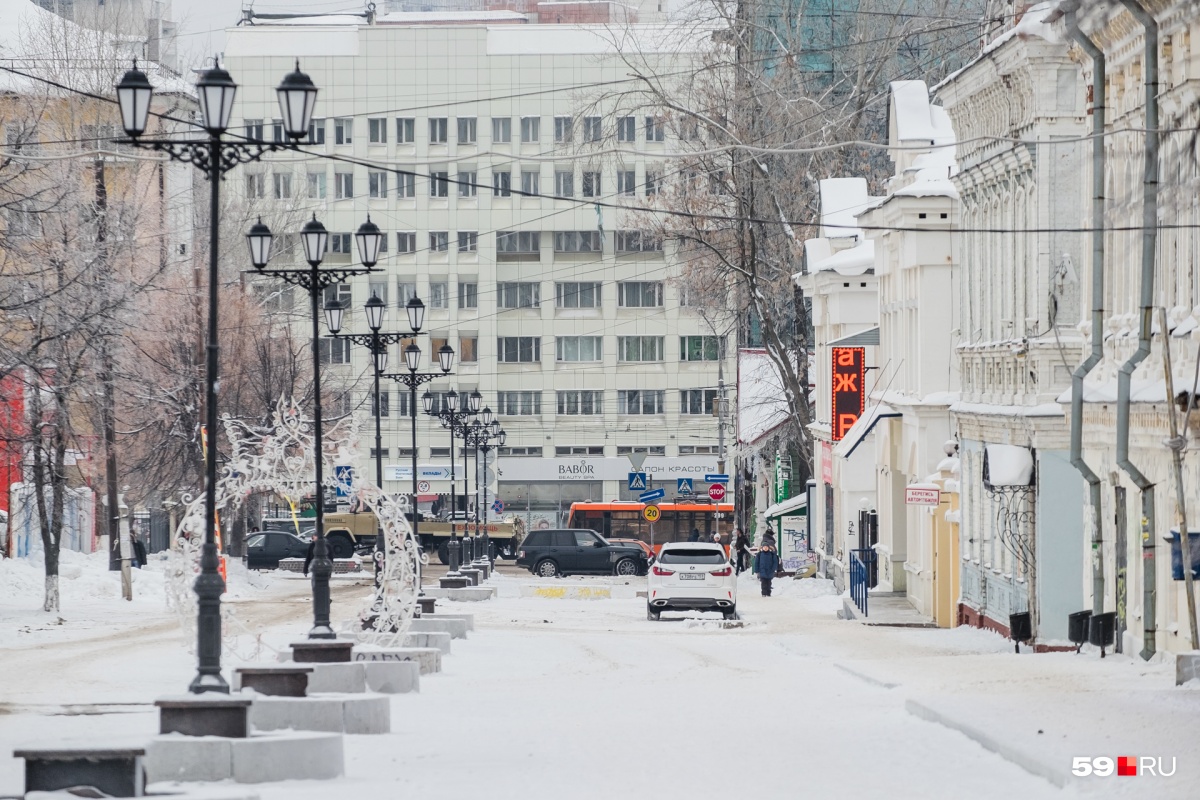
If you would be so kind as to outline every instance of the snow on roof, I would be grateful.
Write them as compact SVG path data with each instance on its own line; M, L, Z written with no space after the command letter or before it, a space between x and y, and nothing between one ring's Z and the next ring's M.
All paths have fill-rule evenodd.
M819 183L821 222L821 237L830 238L861 237L862 233L856 223L856 216L879 200L870 196L865 178L850 177L822 179Z
M933 87L931 91L936 92L944 86L950 83L961 74L972 67L986 56L1014 38L1025 39L1036 38L1052 44L1062 43L1063 39L1051 22L1046 21L1058 8L1061 3L1056 0L1034 4L1023 14L1013 27L1005 31L983 47L979 55L963 67L946 76Z
M987 471L984 483L990 486L1026 486L1031 485L1034 467L1032 451L1025 447L1001 444L986 444L985 449L985 467Z
M808 265L810 274L822 271L833 271L845 276L856 276L861 275L873 269L875 265L875 244L873 239L867 239L860 244L852 248L842 250L820 261Z
M788 499L774 504L768 507L763 513L764 518L768 520L785 515L794 515L807 508L807 494L799 494Z
M782 379L774 362L765 350L751 350L743 349L738 352L737 423L737 439L743 443L753 443L789 419L789 408L784 395Z
M931 143L938 137L931 120L928 88L923 80L891 81L891 106L892 118L895 128L895 138L900 142L923 140Z
M917 143L926 143L931 148L927 151L915 153L911 150L895 150L890 154L897 170L889 197L902 196L959 198L958 192L950 179L957 173L955 135L951 121L945 109L929 102L929 92L923 80L893 81L891 87L889 140L891 144L910 148Z

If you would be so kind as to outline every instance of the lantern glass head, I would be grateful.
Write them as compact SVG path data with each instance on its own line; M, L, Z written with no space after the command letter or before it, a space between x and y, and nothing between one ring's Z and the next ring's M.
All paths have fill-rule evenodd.
M454 350L447 343L439 349L438 353L439 365L443 373L448 373L452 370L455 355Z
M380 299L376 293L372 293L372 295L365 304L365 310L369 329L377 333L382 328L384 317L386 310L386 304Z
M145 73L138 69L136 59L131 70L127 71L116 86L119 107L122 119L122 127L128 137L135 138L145 132L153 89Z
M420 348L414 343L410 343L404 350L404 357L407 368L412 372L416 372L419 367L421 354ZM427 391L426 396L429 396Z
M202 71L196 85L203 126L209 133L220 134L228 129L237 86L228 72L218 65Z
M332 301L325 304L324 311L329 331L333 334L338 334L342 328L344 313L345 309L339 301Z
M507 436L505 430L500 430L498 436L498 441L500 446L502 447L505 445Z
M494 438L498 437L501 431L500 423L497 419L493 419L488 425L489 432L490 436Z
M360 225L355 235L360 260L365 267L370 268L377 264L382 244L383 234L377 225L370 220L369 215L367 221Z
M301 73L297 59L295 71L286 75L277 88L277 94L285 134L293 140L298 140L307 135L315 104L317 89L307 74Z
M416 296L410 298L406 305L406 311L408 318L410 330L415 333L420 331L423 325L426 309L424 303Z
M249 248L251 262L255 269L262 270L267 264L270 258L270 253L273 237L269 227L262 222L259 216L257 223L253 225L246 236Z
M306 259L310 265L315 267L321 263L327 246L328 234L322 223L317 220L314 214L311 220L304 224L301 233L301 237Z
M382 348L373 354L375 367L376 372L380 374L386 372L388 363L388 353L386 348Z
M457 392L452 389L447 394L445 399L448 410L452 412L457 412L459 407L459 397Z
M482 396L476 388L468 397L467 403L469 412L473 414L478 414L482 401Z
M427 389L422 396L422 402L425 413L430 414L432 413L433 405L433 394Z
M489 406L482 409L481 416L482 422L484 426L490 426L493 421L493 413Z

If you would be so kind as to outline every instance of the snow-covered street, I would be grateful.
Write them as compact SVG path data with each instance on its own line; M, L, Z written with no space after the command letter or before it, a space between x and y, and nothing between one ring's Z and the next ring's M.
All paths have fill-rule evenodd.
M323 798L464 798L480 792L495 798L606 798L630 793L657 798L828 796L957 797L1191 797L1200 773L1200 750L1194 737L1200 686L1173 687L1168 666L1091 653L1013 654L1010 642L980 630L872 628L835 619L841 602L823 581L781 582L775 597L762 599L746 579L740 603L745 627L724 630L718 620L647 622L641 598L571 600L517 597L528 577L497 576L501 596L483 603L439 603L439 611L474 613L476 631L455 642L440 674L422 677L420 693L392 697L392 734L346 737L346 777L334 782L295 781L254 787L264 800ZM6 679L0 698L0 796L21 791L21 762L7 757L13 748L32 742L86 736L105 741L138 739L156 732L155 697L180 692L194 669L173 617L162 611L161 583L148 571L133 605L89 589L89 602L64 590L64 611L57 618L31 609L31 601L5 593L0 608ZM239 656L266 656L304 631L309 612L307 583L275 576L233 593L239 617L264 635L239 639ZM1175 756L1179 768L1173 777L1071 778L1073 756ZM367 588L346 584L335 588L335 618L355 606ZM102 582L117 576L90 571L83 577ZM987 748L971 739L986 730Z

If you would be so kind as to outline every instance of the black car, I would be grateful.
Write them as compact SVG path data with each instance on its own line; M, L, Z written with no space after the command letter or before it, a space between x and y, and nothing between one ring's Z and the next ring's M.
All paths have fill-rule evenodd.
M516 562L538 576L545 577L584 573L629 576L644 574L647 562L645 552L638 546L612 544L594 531L583 529L538 530L528 533L520 545Z
M282 558L305 558L309 542L290 532L278 531L267 531L252 534L246 541L246 564L249 569L277 569Z

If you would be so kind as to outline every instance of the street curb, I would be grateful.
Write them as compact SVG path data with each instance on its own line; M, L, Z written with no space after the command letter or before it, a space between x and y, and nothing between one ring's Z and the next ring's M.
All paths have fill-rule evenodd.
M997 740L990 735L972 726L949 717L938 711L912 699L906 699L905 710L921 719L942 725L958 732L981 745L985 749L1000 756L1033 775L1045 779L1060 789L1068 785L1069 779L1066 773L1049 766L1019 750Z

